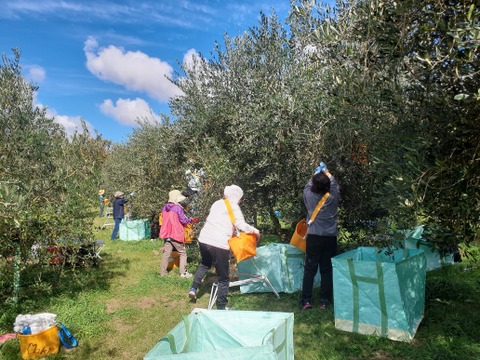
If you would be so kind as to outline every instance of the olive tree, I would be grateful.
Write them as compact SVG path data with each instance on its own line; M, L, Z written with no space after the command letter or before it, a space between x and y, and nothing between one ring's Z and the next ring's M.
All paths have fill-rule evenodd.
M304 61L304 53L292 46L286 30L274 14L269 17L261 14L260 23L234 39L225 34L223 47L217 44L210 60L200 56L192 66L183 68L187 76L177 82L186 95L172 103L172 111L177 116L184 135L189 139L196 139L196 149L202 149L206 153L220 152L223 156L223 174L229 174L223 180L237 183L246 190L246 200L250 208L254 208L260 213L269 214L278 233L280 233L280 225L274 211L279 211L287 218L294 220L304 213L301 203L301 191L309 176L324 154L323 128L327 122L324 112L324 97L317 87L322 80L310 78L308 66ZM213 160L207 156L200 160L215 178L218 156Z
M413 165L417 167L417 176L411 180L412 196L408 205L421 215L429 226L432 239L446 246L463 242L468 243L479 239L480 233L478 222L480 215L479 193L480 169L478 157L479 144L478 116L480 101L480 81L478 75L480 71L479 43L478 38L480 31L480 9L476 1L426 1L426 6L422 7L412 1L410 11L416 15L414 19L419 26L413 37L416 58L415 77L420 78L425 90L417 99L424 126L420 139L428 144L422 155L426 162L418 166L414 161Z
M342 163L343 172L342 183L347 185L342 209L351 220L384 218L390 227L409 227L425 224L433 242L442 247L448 247L462 241L470 242L478 236L478 171L475 115L478 111L478 101L473 101L478 91L478 40L478 10L472 2L427 1L423 2L367 1L338 1L336 11L328 12L315 2L305 1L292 2L293 32L298 38L322 51L314 52L323 75L327 67L332 86L328 89L337 105L333 107L332 131L328 148L344 149ZM363 147L365 154L357 154L354 148L359 145ZM362 207L355 210L354 202Z
M185 146L181 142L177 126L169 123L165 116L163 123L145 119L139 119L139 125L133 132L125 143L113 145L111 153L104 165L102 173L102 182L107 190L108 195L112 200L114 191L123 191L128 199L127 205L133 218L148 218L154 221L158 221L158 212L168 199L168 192L174 188L183 191L187 185L184 174L185 155L183 150Z
M32 264L32 245L36 244L37 255L46 254L45 248L56 243L60 239L81 239L87 241L91 239L91 225L92 215L90 211L93 204L91 195L96 187L99 165L102 159L98 155L104 153L104 143L99 139L92 139L88 133L76 134L69 140L62 126L46 115L46 110L34 106L34 93L38 87L25 81L21 74L20 55L19 50L14 50L14 59L9 59L4 53L2 57L3 63L0 69L0 163L0 234L2 238L0 245L0 259L3 270L2 276L9 276L12 268L9 264L14 263L15 279L10 282L13 286L13 296L15 302L19 302L21 270ZM8 286L2 290L2 297L12 295L12 288L7 280L2 278L2 283Z

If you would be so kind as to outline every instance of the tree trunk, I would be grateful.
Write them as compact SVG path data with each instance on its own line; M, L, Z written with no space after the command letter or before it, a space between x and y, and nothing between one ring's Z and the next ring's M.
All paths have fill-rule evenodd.
M13 300L15 304L19 303L20 284L21 262L21 251L20 242L17 236L16 237L14 241L15 247L14 269L13 296Z
M286 237L284 231L282 230L280 222L278 218L275 213L275 211L272 206L269 209L270 220L271 219L273 226L273 232L279 236L281 240L281 242L286 242Z

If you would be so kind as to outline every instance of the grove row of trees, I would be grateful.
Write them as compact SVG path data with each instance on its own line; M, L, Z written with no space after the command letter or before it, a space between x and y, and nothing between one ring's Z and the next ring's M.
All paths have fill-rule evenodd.
M479 237L479 132L478 119L480 99L479 72L480 9L474 1L426 0L422 1L364 0L338 1L334 10L311 0L291 1L291 11L287 24L281 24L275 14L263 16L257 25L235 39L225 35L223 44L216 44L210 57L200 56L173 80L186 95L170 101L171 114L155 125L145 120L126 142L115 147L105 164L102 184L113 191L119 187L136 191L135 208L138 216L147 217L158 211L166 200L168 191L186 186L185 171L202 168L206 174L207 188L197 196L196 215L203 218L213 200L221 196L223 187L231 182L240 185L246 192L244 208L252 214L270 214L279 234L280 228L275 209L292 222L305 214L301 198L303 186L319 161L324 160L340 182L342 191L341 219L342 235L360 240L376 233L425 225L429 239L441 246L448 247L461 242L470 243Z
M109 144L98 136L94 138L84 125L83 133L76 133L71 139L66 135L64 128L46 115L46 110L34 106L35 86L26 82L22 76L20 62L20 52L15 49L13 59L2 56L3 63L0 69L0 259L0 300L4 300L4 296L14 294L14 300L18 301L21 271L32 262L34 254L31 248L45 249L60 239L71 241L78 239L92 240L92 193L96 193L100 167L106 157ZM40 272L37 279L41 279Z

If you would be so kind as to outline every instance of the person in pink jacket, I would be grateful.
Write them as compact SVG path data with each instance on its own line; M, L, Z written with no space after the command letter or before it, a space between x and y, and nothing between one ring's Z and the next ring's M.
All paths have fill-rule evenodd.
M169 259L174 248L179 254L180 259L179 266L180 276L187 279L193 275L186 271L187 263L187 255L184 243L184 226L190 223L198 223L198 218L189 218L185 216L183 207L180 203L186 199L179 190L172 190L169 194L169 198L168 203L163 206L161 213L162 219L162 223L160 231L160 238L164 239L165 243L160 268L160 275L163 276L167 274L167 270Z

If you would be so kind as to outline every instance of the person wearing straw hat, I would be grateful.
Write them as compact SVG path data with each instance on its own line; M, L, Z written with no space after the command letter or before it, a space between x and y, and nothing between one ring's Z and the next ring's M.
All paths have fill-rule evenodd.
M118 233L121 221L123 220L124 216L124 206L128 201L123 197L124 193L120 191L116 191L114 194L113 210L114 226L111 237L111 241L116 240Z
M179 266L180 276L187 279L193 275L186 271L187 263L187 255L184 240L184 226L190 223L197 223L200 221L196 218L188 218L185 214L181 203L187 199L179 190L173 190L169 192L169 199L162 209L161 213L162 223L160 230L160 238L164 239L164 245L160 268L160 275L163 276L167 275L167 271L169 259L173 250L177 251L179 255Z
M102 217L104 209L105 204L104 203L104 195L105 191L104 189L100 189L98 193L99 199L99 217Z

